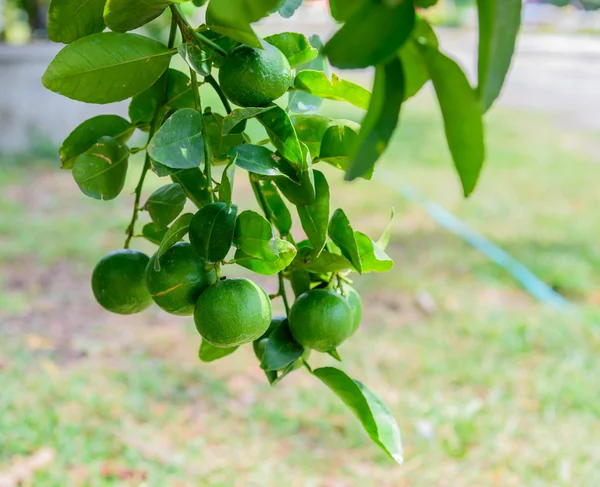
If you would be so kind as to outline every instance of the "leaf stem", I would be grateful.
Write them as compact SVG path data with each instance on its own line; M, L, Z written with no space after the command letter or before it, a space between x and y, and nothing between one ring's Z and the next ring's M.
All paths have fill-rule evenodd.
M224 93L219 85L213 76L211 75L204 78L212 87L218 95L228 115L233 111Z
M171 5L171 10L174 17L176 17L182 31L182 35L188 40L191 36L201 43L209 46L221 56L226 56L227 52L220 46L195 30L188 22L181 8L181 6L176 4L177 5Z

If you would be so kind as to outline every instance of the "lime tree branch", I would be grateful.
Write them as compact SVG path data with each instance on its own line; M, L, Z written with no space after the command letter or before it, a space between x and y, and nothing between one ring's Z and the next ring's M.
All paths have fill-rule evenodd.
M230 114L232 111L230 104L221 88L213 76L209 74L205 79L211 86L215 91L219 97L227 113Z

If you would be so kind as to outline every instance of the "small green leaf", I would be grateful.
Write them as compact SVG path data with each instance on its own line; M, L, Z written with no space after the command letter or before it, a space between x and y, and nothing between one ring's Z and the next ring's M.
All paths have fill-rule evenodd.
M127 171L129 151L126 145L109 136L103 136L93 146L77 158L72 170L73 177L81 190L84 194L96 199L111 200L118 196L123 188Z
M307 146L310 152L313 157L319 157L321 144L324 134L333 122L329 117L315 114L299 114L290 116L299 140Z
M173 52L157 41L135 34L124 34L112 32L104 32L90 35L77 40L63 48L48 66L42 78L43 85L49 90L75 100L91 103L103 104L120 101L142 92L152 85L168 67Z
M167 227L181 212L185 205L187 199L185 193L179 184L174 183L162 186L151 194L144 206L144 208L149 214L155 225L156 229L160 230Z
M116 115L99 115L85 121L75 128L64 141L59 149L59 153L62 163L61 169L71 169L73 166L78 156L82 154L94 145L102 136L110 136L124 143L128 140L134 131L134 127L125 119Z
M301 269L310 272L320 274L324 274L334 272L340 272L348 270L352 268L352 264L347 259L341 255L324 250L317 256L315 254L312 247L300 247L294 262L294 268Z
M288 107L288 111L295 113L315 113L322 104L323 99L302 91L294 90L289 92ZM310 45L318 51L319 55L309 63L303 64L297 67L297 71L306 70L311 70L324 72L326 77L329 78L329 67L326 58L320 52L323 47L323 43L318 35L314 35L309 38Z
M342 209L337 209L332 216L329 225L328 235L331 239L340 249L344 257L349 260L355 269L362 274L363 271L361 259L356 239L355 234L346 215Z
M200 208L210 203L210 194L206 177L199 168L192 168L178 171L170 176L172 181L179 184L185 192L187 197L199 208Z
M194 216L192 213L184 213L176 219L164 235L161 241L158 249L156 255L157 256L154 262L154 270L158 272L160 269L160 259L168 249L181 240L188 233L191 221Z
M293 125L287 113L280 106L275 106L270 110L256 115L257 120L264 126L271 141L280 154L294 165L301 165L303 160L303 155L300 144Z
M225 258L231 247L233 239L237 210L237 206L233 205L229 208L222 202L207 204L197 212L191 222L189 232L190 243L198 256L209 262L220 262Z
M288 178L281 170L280 162L281 158L265 147L251 144L243 144L232 149L231 154L231 159L237 155L235 161L236 165L241 168L253 173L265 176L282 176Z
M295 12L302 4L302 0L280 0L278 8L279 15L284 18L288 18L292 17Z
M392 269L394 264L393 260L375 242L366 235L360 232L356 231L355 234L356 241L360 255L364 273L373 272L386 272Z
M379 446L394 460L398 463L403 463L403 454L399 426L385 405L368 389L360 381L353 380L342 371L332 367L324 367L313 370L313 374L332 390L357 417L371 439Z
M313 247L316 257L320 254L324 247L327 240L327 236L329 220L329 207L330 197L329 186L325 177L321 171L314 171L314 178L316 194L315 201L309 205L297 207L302 226Z
M342 358L337 349L338 348L334 348L334 349L328 351L327 353L336 360L340 362L342 362Z
M125 32L133 30L146 24L161 15L166 8L175 3L179 3L184 0L107 0L104 10L104 19L107 25L112 31L119 32Z
M154 223L147 223L142 229L142 236L152 243L159 245L164 237L169 228L164 228L159 230Z
M153 137L148 145L148 154L155 160L171 168L182 169L197 167L201 164L204 153L204 147L202 135L202 115L194 109L185 108L177 111L167 119Z
M296 253L296 249L290 242L277 238L276 243L279 255L276 261L270 262L249 256L239 249L236 251L234 259L237 264L250 270L258 274L267 275L274 275L288 267L294 259Z
M221 178L221 182L219 186L219 195L220 201L224 202L227 206L227 208L230 208L232 201L233 188L235 172L235 158L226 166L224 170Z
M271 105L264 107L254 107L235 109L223 119L222 126L222 134L227 135L243 121L256 116L273 109L276 105Z
M395 217L395 211L393 207L391 210L390 219L384 231L380 237L377 241L377 245L384 251L385 251L388 245L390 240L394 217Z
M266 37L264 40L278 49L285 55L292 68L304 64L308 63L315 59L318 55L318 50L312 47L308 39L302 34L290 32L285 32Z
M221 114L205 111L203 116L205 127L205 137L209 139L209 144L213 158L213 165L230 161L230 153L233 148L248 141L245 135L241 133L233 133L231 132L227 135L223 135L222 126L225 119Z
M475 188L485 158L484 137L484 130L480 104L476 94L470 85L466 76L459 66L452 60L433 47L426 45L420 45L420 50L427 67L435 89L444 122L446 137L455 165L461 180L465 196L469 195Z
M233 244L247 255L270 262L276 261L279 257L279 252L271 224L261 215L251 210L246 210L238 215L235 226L233 240Z
M356 144L357 150L349 163L346 175L346 180L352 180L358 177L366 175L372 171L376 162L385 150L397 125L400 110L404 97L404 79L403 70L400 59L396 57L386 64L377 66L375 76L373 92L369 109L361 125L361 130Z
M302 356L304 349L300 344L296 342L292 336L286 319L272 332L268 339L261 362L261 369L268 371L274 371L282 369L293 363Z
M282 236L288 235L292 226L292 221L290 213L275 185L271 180L265 180L260 183L267 203L272 214L273 219L273 223Z
M298 71L294 81L294 89L306 92L321 98L348 102L355 106L366 110L369 106L370 92L359 85L349 81L341 79L334 74L331 75L331 80L321 71L308 70Z
M86 36L104 31L105 23L103 17L103 12L105 0L88 0L83 2L80 0L51 0L48 12L48 23L47 27L49 39L55 42L69 43Z
M212 345L205 340L202 340L201 345L199 351L199 359L203 362L211 362L232 354L238 347L219 348Z
M207 53L196 44L191 42L181 44L178 48L179 53L191 69L205 78L211 74L212 63Z

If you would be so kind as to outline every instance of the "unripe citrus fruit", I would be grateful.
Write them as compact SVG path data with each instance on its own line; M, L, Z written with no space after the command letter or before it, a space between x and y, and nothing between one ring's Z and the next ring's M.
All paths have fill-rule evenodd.
M354 314L347 300L339 294L325 289L317 289L300 295L292 307L288 318L290 330L295 340L304 346L322 352L326 352L332 350L338 346L351 335L354 324Z
M219 71L219 80L221 88L229 100L242 107L259 107L267 104L285 94L292 82L292 75L291 68L284 54L272 45L264 43L264 49L258 49L244 45L238 46L227 55Z
M354 317L352 334L354 334L358 329L362 320L362 302L359 294L353 287L349 285L345 285L343 288L343 293L351 308L353 312Z
M205 269L205 262L197 256L189 243L180 242L168 249L159 259L160 271L155 270L156 253L150 260L146 269L145 275L147 287L155 303L162 309L174 315L192 315L198 298L203 290L212 282L216 280L215 272L208 273Z
M93 293L99 304L109 311L120 314L131 314L139 312L149 307L152 303L152 298L146 287L144 276L146 267L149 261L149 257L141 252L129 249L119 249L108 254L99 261L94 269L91 280Z
M258 338L266 332L271 321L271 304L268 295L262 288L252 281L242 278L233 278L220 281L204 290L198 299L194 313L194 320L198 331L205 340L216 347L231 347L250 342Z

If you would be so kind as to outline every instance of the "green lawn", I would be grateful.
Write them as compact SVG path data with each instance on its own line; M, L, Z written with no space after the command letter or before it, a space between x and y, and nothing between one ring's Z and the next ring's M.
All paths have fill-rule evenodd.
M447 153L435 106L423 98L402 114L402 131L384 157L383 167L443 205L517 258L576 305L568 312L559 312L535 302L507 273L431 221L422 209L377 182L348 185L331 169L333 203L346 207L355 227L376 238L386 225L391 206L397 211L389 253L397 260L393 272L355 279L365 304L365 321L357 336L341 347L345 371L364 382L387 403L402 427L406 462L397 467L368 440L353 416L324 387L304 371L296 372L274 389L267 385L249 346L212 365L197 360L199 340L191 320L172 317L155 308L137 316L123 317L106 314L93 300L88 282L92 266L103 254L121 245L133 198L125 191L116 201L100 202L81 196L69 173L58 171L58 163L36 164L26 158L0 165L0 379L0 473L43 447L53 448L56 458L35 474L34 486L55 487L148 485L153 487L206 486L591 486L600 485L600 404L597 381L600 376L600 220L597 209L598 164L594 163L593 142L599 135L571 131L547 115L498 110L488 118L489 158L478 189L471 199L464 201ZM251 194L240 171L236 183L237 199L249 205ZM331 103L328 112L347 119L360 116ZM131 166L128 188L133 188L140 166L138 159ZM312 365L333 363L329 357L312 355ZM260 282L273 291L275 278ZM140 241L138 247L152 252L151 245ZM436 305L423 307L424 295ZM161 183L152 177L149 189Z

